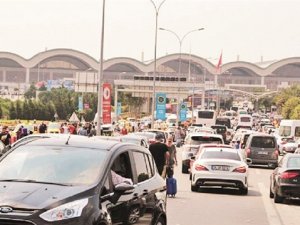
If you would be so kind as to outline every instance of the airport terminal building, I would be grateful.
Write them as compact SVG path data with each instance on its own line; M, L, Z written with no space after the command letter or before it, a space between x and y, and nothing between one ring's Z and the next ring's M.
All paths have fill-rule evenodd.
M265 91L276 91L294 84L300 83L299 75L300 73L300 57L287 58L277 61L269 62L253 63L241 61L236 61L228 63L222 65L221 72L216 72L216 66L209 61L199 56L186 54L171 54L157 59L156 81L166 87L170 84L179 83L181 84L188 83L197 87L213 85L212 86L220 88L241 90L246 92ZM55 49L38 53L28 60L16 54L8 52L0 52L0 96L6 95L15 96L22 95L29 87L33 83L44 82L50 88L62 85L80 92L97 92L99 62L97 60L85 53L70 49ZM109 59L104 61L103 67L104 71L102 81L110 83L114 86L116 81L124 80L129 81L134 85L140 82L148 85L149 93L153 82L154 62L146 63L130 58L122 57ZM119 86L123 82L117 82ZM179 73L179 62L181 72Z

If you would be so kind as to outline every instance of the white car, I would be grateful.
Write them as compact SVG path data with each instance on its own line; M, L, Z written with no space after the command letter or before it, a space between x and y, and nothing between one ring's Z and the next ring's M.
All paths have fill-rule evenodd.
M191 170L191 191L195 192L201 187L207 186L222 187L230 187L239 189L242 195L248 195L248 165L243 159L240 153L237 149L229 148L215 147L217 148L207 148L202 151L197 158L193 164Z
M203 133L191 133L186 136L186 137L184 141L184 145L182 149L182 173L189 173L191 156L192 158L198 151L200 145L203 144L207 144L211 143L218 144L224 144L224 143L222 135L217 134Z

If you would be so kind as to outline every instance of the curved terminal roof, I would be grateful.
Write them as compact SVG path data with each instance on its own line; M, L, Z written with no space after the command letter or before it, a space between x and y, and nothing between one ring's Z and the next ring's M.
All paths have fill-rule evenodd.
M91 70L97 71L100 63L95 59L87 54L73 49L53 49L36 54L31 59L26 59L16 54L9 52L0 52L0 67L17 68L35 68L40 64L41 64L53 61L62 61L73 65L77 69L82 71ZM252 76L264 76L285 75L289 74L292 75L299 74L300 70L300 57L293 57L291 58L286 58L272 63L266 66L260 63L257 64L243 61L238 61L227 63L222 65L222 74L228 71L237 72ZM172 72L178 71L178 64L181 59L182 73L186 73L190 63L193 66L196 73L203 73L204 69L209 74L217 74L216 66L206 59L195 55L185 54L170 54L157 59L157 68L163 67L165 70L157 72L167 71ZM116 72L147 73L153 73L154 62L147 63L147 64L132 58L122 57L116 57L104 61L103 68L105 71Z

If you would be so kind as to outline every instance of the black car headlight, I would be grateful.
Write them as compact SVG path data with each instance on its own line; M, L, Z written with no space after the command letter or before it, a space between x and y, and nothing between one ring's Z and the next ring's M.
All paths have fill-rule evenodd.
M41 214L40 217L46 221L50 222L57 221L74 218L79 217L80 217L83 209L87 204L88 203L88 199L86 198L87 199L78 200L68 203L61 205L55 208L49 210Z

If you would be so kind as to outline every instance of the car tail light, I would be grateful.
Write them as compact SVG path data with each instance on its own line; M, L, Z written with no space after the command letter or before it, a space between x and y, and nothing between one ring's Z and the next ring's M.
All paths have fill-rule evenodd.
M244 173L246 173L246 167L244 166L240 167L239 167L233 170L233 172Z
M249 147L246 151L247 158L248 157L250 157L251 149Z
M292 179L297 177L300 176L300 173L297 171L287 171L289 172L285 172L280 175L280 178L283 179Z
M208 171L208 170L205 166L198 164L195 165L195 170L198 171Z

